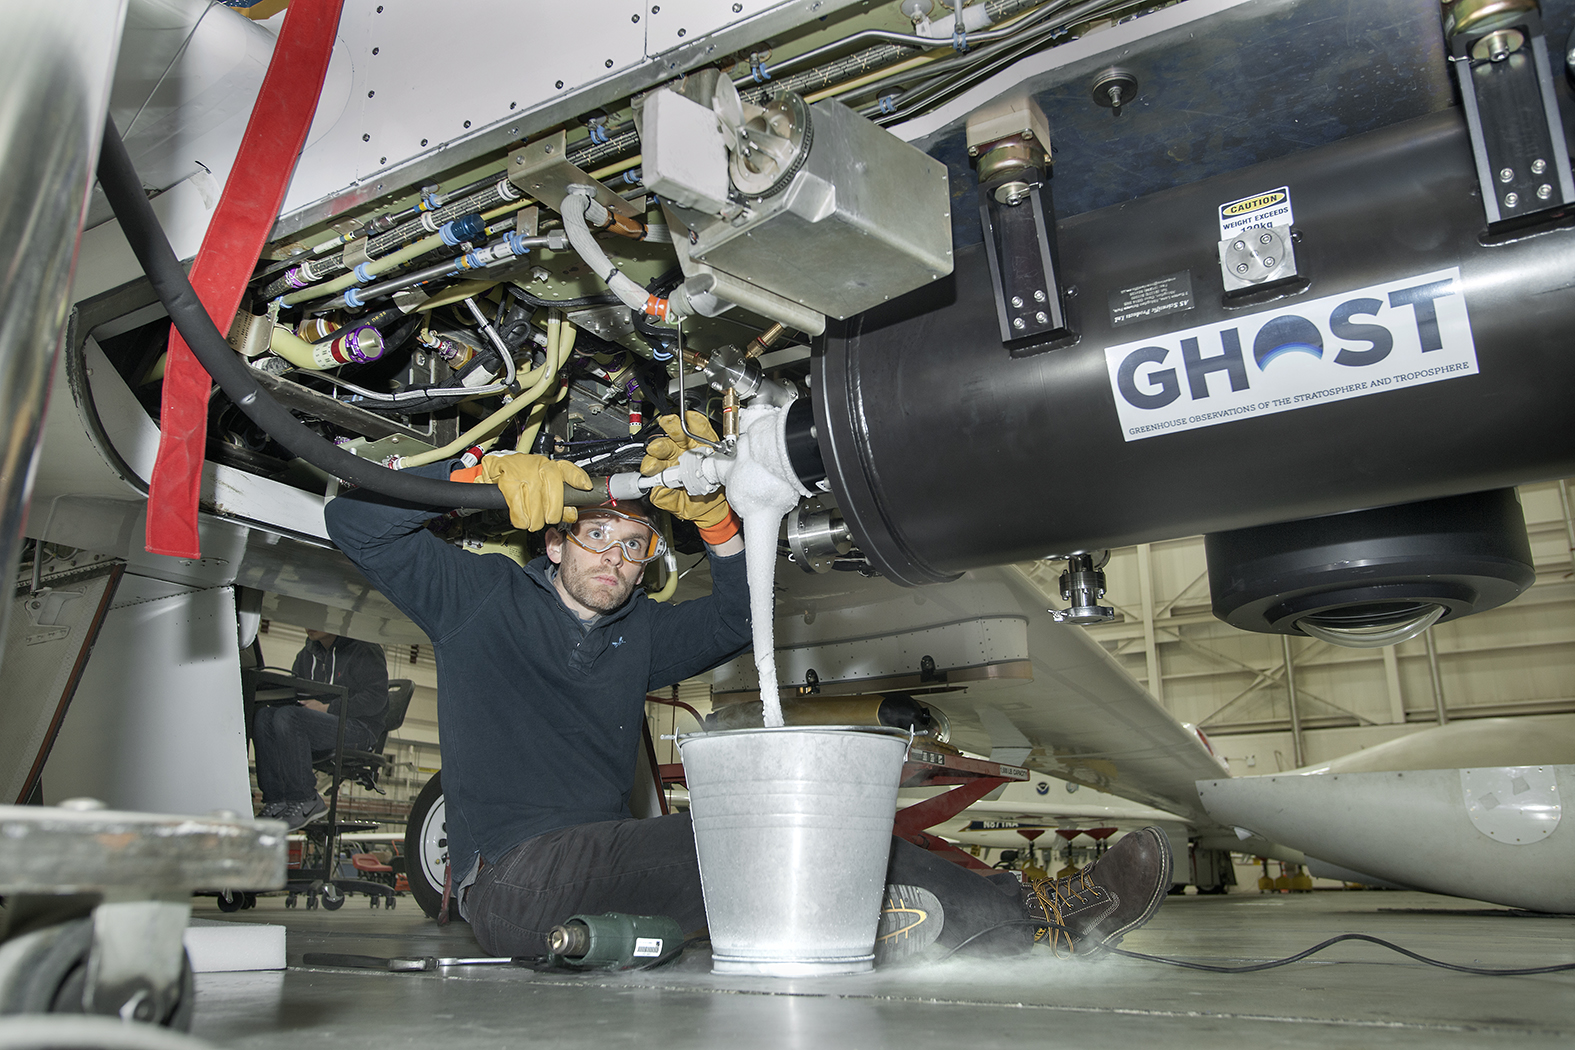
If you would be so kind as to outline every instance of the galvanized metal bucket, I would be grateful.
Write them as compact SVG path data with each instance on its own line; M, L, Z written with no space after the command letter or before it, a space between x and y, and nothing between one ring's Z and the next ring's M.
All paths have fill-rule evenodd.
M794 977L860 973L873 969L873 949L888 862L898 786L910 736L905 731L876 728L788 727L691 734L680 738L712 948L714 973Z

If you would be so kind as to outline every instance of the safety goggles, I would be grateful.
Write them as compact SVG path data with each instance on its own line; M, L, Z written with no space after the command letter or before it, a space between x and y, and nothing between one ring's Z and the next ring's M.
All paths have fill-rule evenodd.
M646 564L661 557L667 550L665 540L657 530L641 518L604 508L599 508L593 513L582 512L580 519L566 529L567 538L587 552L601 554L621 546L623 559L633 564ZM619 520L631 522L641 527L641 534L620 539L614 536L615 522Z

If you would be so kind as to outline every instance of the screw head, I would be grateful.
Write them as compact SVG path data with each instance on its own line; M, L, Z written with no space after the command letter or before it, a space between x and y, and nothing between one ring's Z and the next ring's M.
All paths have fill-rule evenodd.
M1505 195L1503 201L1504 205L1511 208L1516 207L1519 202L1518 194L1514 192L1510 192Z
M1047 314L1043 311L1038 311L1035 316L1036 322L1040 324L1046 324L1048 320Z
M1012 296L1011 303L1014 308L1021 308L1024 304L1024 300L1019 296Z
M681 38L686 36L686 29L680 27L677 31L677 36Z
M561 90L565 83L561 80L555 81L555 87Z
M605 60L604 64L605 68L613 68L614 60L610 58Z
M1237 274L1244 274L1248 272L1249 268L1248 264L1244 263L1240 263L1235 267Z
M1538 199L1545 200L1550 198L1552 194L1551 184L1542 184L1536 191Z
M735 13L740 13L743 9L743 5L740 3L734 3L732 6L732 11Z
M1033 294L1034 301L1042 303L1045 302L1047 297L1045 291L1041 289L1042 290L1035 290Z
M1543 174L1547 168L1547 162L1540 158L1533 161L1531 165L1531 171L1535 174Z
M371 137L369 133L365 133L362 137L364 142L369 142Z
M1271 234L1267 233L1263 233L1259 238L1259 244L1269 244L1273 239Z
M1014 318L1012 324L1014 329L1021 330L1025 328L1025 321L1020 317Z
M1267 268L1272 268L1276 265L1276 261L1274 257L1270 256L1263 259L1263 265Z
M634 14L631 18L631 23L638 23L640 19L640 14Z
M1246 250L1246 245L1244 240L1238 239L1232 245L1232 249L1238 251Z
M1514 176L1514 172L1512 168L1506 167L1500 170L1498 174L1499 180L1503 183L1507 183L1513 180Z

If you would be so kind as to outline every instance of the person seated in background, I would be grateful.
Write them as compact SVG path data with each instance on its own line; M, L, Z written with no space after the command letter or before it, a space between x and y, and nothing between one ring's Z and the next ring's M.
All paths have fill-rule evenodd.
M375 747L382 734L388 706L388 679L385 653L381 646L308 628L308 642L297 655L291 672L298 678L344 687L348 693L328 703L305 697L292 704L259 706L253 719L253 741L258 781L264 803L259 817L284 820L293 832L325 814L328 805L317 789L313 759L335 751L341 706L347 704L343 746L361 751Z

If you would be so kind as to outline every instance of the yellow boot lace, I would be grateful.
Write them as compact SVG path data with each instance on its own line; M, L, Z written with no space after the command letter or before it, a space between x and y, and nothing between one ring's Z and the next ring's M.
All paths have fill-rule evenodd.
M1064 923L1062 909L1076 903L1086 903L1085 894L1096 890L1090 875L1090 869L1085 869L1063 880L1047 879L1037 880L1031 885L1034 895L1049 924L1035 929L1035 944L1045 940L1058 957L1066 957L1075 953L1075 945Z

